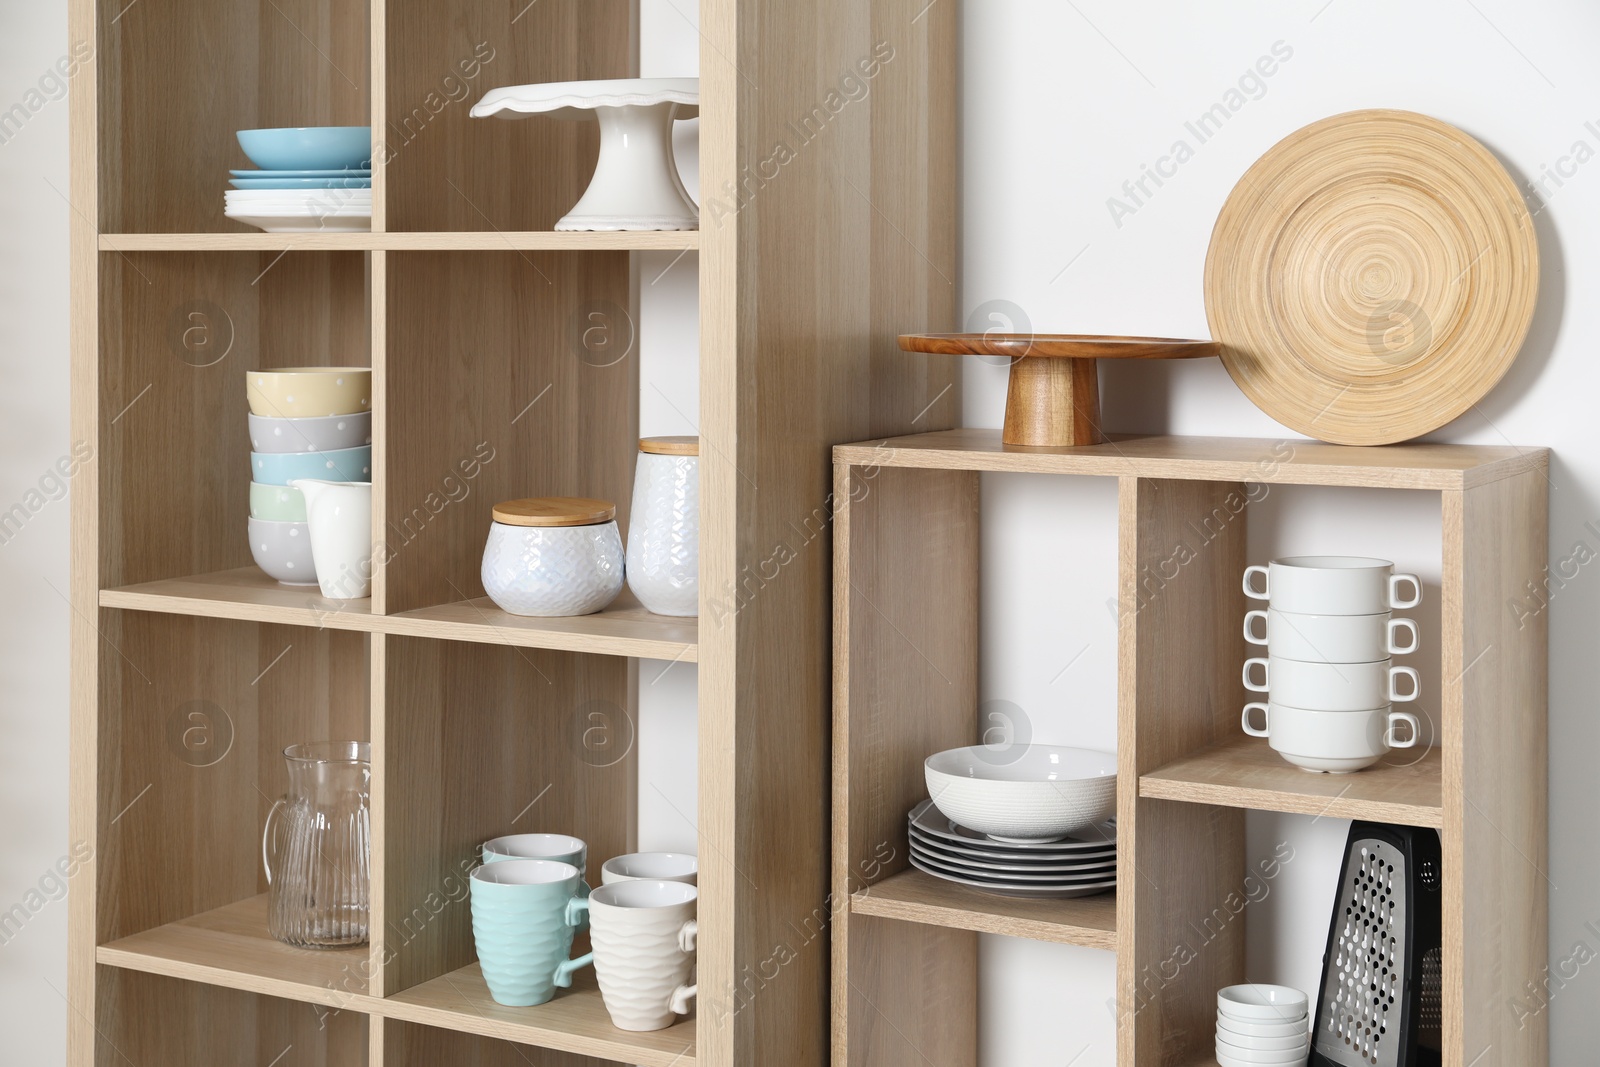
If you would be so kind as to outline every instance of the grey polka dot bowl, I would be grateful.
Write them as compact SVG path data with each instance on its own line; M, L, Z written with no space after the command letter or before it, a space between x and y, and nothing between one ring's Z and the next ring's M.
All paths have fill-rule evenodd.
M251 449L259 453L294 453L342 450L371 444L371 412L313 418L278 418L252 414L248 416Z
M312 553L308 524L304 522L290 522L270 521L251 517L247 522L251 553L256 564L269 576L283 584L316 586L317 578Z

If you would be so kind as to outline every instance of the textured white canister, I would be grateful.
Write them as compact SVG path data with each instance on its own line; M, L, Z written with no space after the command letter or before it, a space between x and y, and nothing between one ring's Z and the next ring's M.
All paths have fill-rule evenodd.
M643 606L653 613L674 616L697 616L698 610L699 486L697 437L641 438L632 504L626 564L628 584Z
M495 506L480 575L487 595L503 610L516 615L547 617L584 615L601 610L613 601L624 583L624 554L612 502L579 498L535 498L505 502Z

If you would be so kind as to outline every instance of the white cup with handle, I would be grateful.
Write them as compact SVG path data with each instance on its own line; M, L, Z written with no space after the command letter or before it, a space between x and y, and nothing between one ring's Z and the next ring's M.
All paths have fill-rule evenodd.
M1369 557L1339 556L1303 556L1275 559L1265 566L1253 565L1245 568L1242 591L1251 598L1270 601L1274 609L1297 614L1368 615L1414 607L1421 602L1421 583L1415 574L1394 573L1392 562ZM1251 580L1259 576L1259 589Z
M1326 711L1298 708L1271 701L1245 704L1240 724L1248 735L1267 738L1271 747L1290 763L1312 772L1347 773L1372 765L1392 749L1412 748L1420 739L1420 725L1415 715L1386 706L1362 712Z
M617 856L605 861L601 869L602 882L607 885L626 880L653 880L682 882L692 885L697 884L697 857L688 854L664 852L640 852Z
M684 882L640 879L629 879L602 885L583 900L575 901L572 908L588 912L593 951L573 964L593 963L604 1003L615 1027L634 1032L660 1030L672 1025L678 1015L687 1015L698 990L692 978L695 965L697 888Z
M1251 610L1245 614L1243 632L1247 643L1266 646L1269 656L1308 662L1343 663L1371 662L1416 652L1420 644L1418 627L1412 619L1392 617L1388 612L1366 615L1299 614L1272 609Z
M1251 658L1244 663L1243 684L1251 692L1270 693L1271 702L1308 710L1357 712L1372 710L1393 703L1415 701L1421 688L1417 670L1406 666L1395 666L1387 659L1372 662L1342 663L1307 662L1270 656ZM1402 689L1400 678L1409 678L1409 690ZM1253 677L1259 667L1260 679Z

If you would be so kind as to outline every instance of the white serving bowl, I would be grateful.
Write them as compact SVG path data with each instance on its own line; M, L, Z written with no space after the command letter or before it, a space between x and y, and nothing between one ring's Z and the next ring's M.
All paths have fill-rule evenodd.
M1303 1027L1299 1027L1297 1033L1284 1036L1251 1036L1239 1034L1219 1025L1215 1036L1216 1042L1238 1048L1266 1052L1287 1052L1296 1051L1303 1052L1309 1047L1309 1032Z
M933 804L951 821L1002 841L1051 841L1115 815L1116 754L1088 749L1038 744L1000 747L972 746L939 752L925 760L925 779Z
M1214 1045L1219 1064L1225 1067L1242 1064L1252 1067L1299 1067L1307 1062L1309 1055L1309 1045L1294 1050L1282 1051L1266 1051L1234 1046L1219 1040Z
M1217 1027L1227 1042L1238 1045L1248 1045L1255 1040L1276 1039L1288 1037L1309 1038L1309 1019L1304 1017L1292 1021L1272 1022L1257 1022L1236 1019L1218 1012Z
M1225 987L1217 992L1218 1015L1238 1020L1263 1023L1285 1023L1305 1020L1309 1000L1304 992L1287 986L1249 983Z

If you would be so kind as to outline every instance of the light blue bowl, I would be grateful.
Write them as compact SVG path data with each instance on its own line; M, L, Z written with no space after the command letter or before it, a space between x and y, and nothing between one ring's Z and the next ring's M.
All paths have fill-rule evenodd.
M372 130L370 126L260 129L237 131L237 138L245 154L260 168L272 170L323 170L368 167L371 157Z
M319 479L327 481L362 482L371 480L371 445L332 451L292 453L271 453L251 452L251 468L252 480L260 484L287 486L292 479Z

